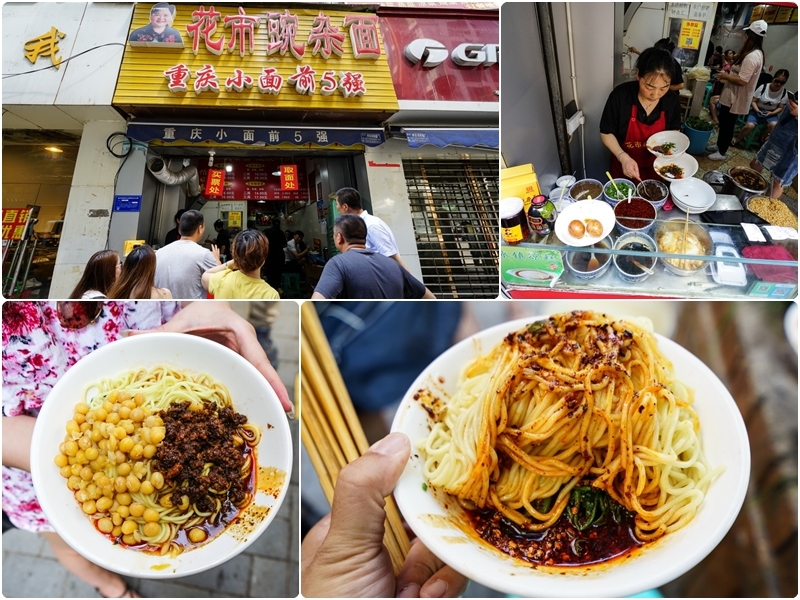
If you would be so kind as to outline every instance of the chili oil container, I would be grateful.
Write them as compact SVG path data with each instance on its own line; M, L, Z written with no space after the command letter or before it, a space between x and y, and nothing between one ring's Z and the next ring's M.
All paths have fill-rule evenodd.
M501 200L500 205L500 214L502 235L505 242L510 245L515 245L527 240L530 235L530 230L524 209L524 201L520 198L512 197Z

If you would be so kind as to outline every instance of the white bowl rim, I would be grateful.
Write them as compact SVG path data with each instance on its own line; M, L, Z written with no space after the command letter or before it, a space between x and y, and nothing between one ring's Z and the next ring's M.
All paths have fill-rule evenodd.
M200 573L220 565L235 557L253 543L269 526L275 518L288 492L294 451L291 433L277 394L254 366L237 353L219 343L194 335L166 332L154 332L119 339L101 347L80 359L62 375L48 395L49 401L53 393L70 385L79 372L75 367L85 361L93 362L113 349L118 351L124 345L129 347L149 344L159 348L166 348L170 346L167 342L180 341L228 358L239 368L264 381L263 396L281 418L270 419L270 436L274 435L286 449L283 464L267 463L263 457L258 460L259 468L273 466L285 471L285 477L276 496L269 495L275 499L266 516L244 541L239 540L230 552L223 552L207 562L181 569L182 557L195 556L209 548L221 549L220 545L213 547L216 541L230 536L223 532L207 544L172 559L129 550L140 565L133 568L117 563L101 552L96 553L88 550L87 545L76 540L70 529L66 528L62 522L65 517L48 494L41 494L41 488L46 480L43 469L52 465L58 444L62 438L58 438L55 452L50 452L44 427L34 427L31 445L31 473L37 498L51 525L66 543L90 561L109 570L128 576L152 579L164 579L182 577ZM35 423L44 424L49 414L61 408L58 402L45 401ZM173 566L178 565L176 569L153 570L153 561L171 561ZM74 499L70 498L80 514L80 522L94 530ZM103 550L110 554L116 550L109 540L98 534L97 540L107 542L110 547ZM197 368L185 365L186 370L200 372ZM69 400L72 407L78 401ZM266 440L262 430L262 443ZM263 492L257 492L257 496L262 496ZM64 480L63 488L68 491Z
M531 597L533 588L538 596L565 597L627 596L660 586L678 577L696 565L712 551L727 533L741 509L749 483L750 465L749 438L740 412L731 394L712 370L689 351L666 337L656 333L660 350L676 367L676 375L686 382L688 374L679 371L691 368L698 379L690 382L696 392L701 385L713 387L718 394L702 397L699 392L695 397L695 409L712 413L721 408L727 409L722 416L732 428L718 433L719 442L712 453L732 447L737 451L728 458L727 470L712 483L700 512L688 526L652 544L651 550L631 561L613 564L609 569L599 569L590 575L584 572L573 578L532 568L518 569L523 563L475 543L465 545L463 539L445 540L445 534L437 534L436 528L419 521L420 500L431 496L422 490L413 454L395 490L396 501L407 521L419 538L434 554L467 577L491 588L524 597ZM413 393L441 374L444 357L460 352L468 356L461 363L490 349L507 334L546 316L519 319L490 327L458 343L441 355L418 376L401 402L391 427L392 432L410 428L414 413ZM655 565L648 564L648 557L670 551L677 555L677 560ZM711 515L708 500L713 495L715 501L729 509ZM705 432L719 426L707 415L701 418ZM466 549L472 559L468 560L452 548ZM708 438L706 433L704 451L708 459ZM470 553L472 546L484 551ZM638 560L641 566L629 573ZM426 413L417 405L418 415ZM724 495L723 487L733 491Z

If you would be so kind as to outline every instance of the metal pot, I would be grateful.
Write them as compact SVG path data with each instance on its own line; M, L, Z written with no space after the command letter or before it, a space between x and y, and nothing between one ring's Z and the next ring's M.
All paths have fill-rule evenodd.
M731 169L729 174L724 174L724 182L720 194L731 194L736 196L743 204L748 198L752 196L765 194L770 186L760 173L744 167L735 167ZM747 174L756 181L761 183L761 186L755 185L746 186L736 181L734 177L738 173Z

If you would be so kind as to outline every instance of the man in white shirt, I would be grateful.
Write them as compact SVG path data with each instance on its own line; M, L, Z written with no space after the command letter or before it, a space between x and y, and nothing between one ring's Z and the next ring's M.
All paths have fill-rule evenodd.
M202 276L205 271L220 264L218 248L212 244L212 252L198 244L204 235L204 217L198 210L188 210L180 218L179 229L180 239L159 249L156 253L156 265L155 286L169 289L174 299L204 299L207 295L201 281Z
M393 233L386 223L378 217L370 214L363 208L361 197L358 191L353 188L346 187L339 190L334 194L339 212L343 214L354 214L359 216L365 221L367 228L366 249L383 255L393 259L401 265L404 269L409 270L400 257L398 248Z

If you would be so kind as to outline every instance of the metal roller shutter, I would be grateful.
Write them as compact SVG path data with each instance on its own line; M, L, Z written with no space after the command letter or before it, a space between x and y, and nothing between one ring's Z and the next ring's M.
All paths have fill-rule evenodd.
M439 298L497 298L499 290L498 262L499 254L498 242L499 168L497 160L475 160L404 159L403 163L424 283Z

